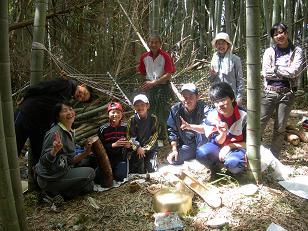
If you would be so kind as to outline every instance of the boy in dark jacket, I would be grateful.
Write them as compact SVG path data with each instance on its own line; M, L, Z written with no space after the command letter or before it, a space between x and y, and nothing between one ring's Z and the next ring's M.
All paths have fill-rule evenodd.
M130 161L130 173L140 173L153 172L157 170L157 140L158 136L157 127L157 118L155 115L147 113L150 106L148 98L144 94L140 94L134 97L133 103L135 111L135 115L131 116L128 122L128 134L127 138L131 144L133 151Z
M98 131L98 136L106 150L111 166L113 173L114 179L117 181L123 181L123 179L127 177L128 171L128 165L127 156L128 152L131 147L130 141L126 140L127 132L127 124L122 121L123 115L123 109L122 105L118 102L111 102L108 106L108 110L109 122L101 126Z

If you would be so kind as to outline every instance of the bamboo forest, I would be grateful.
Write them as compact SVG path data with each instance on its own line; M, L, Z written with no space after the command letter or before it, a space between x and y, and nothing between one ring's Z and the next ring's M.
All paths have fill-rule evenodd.
M277 230L308 231L308 2L304 0L44 0L2 0L0 4L0 103L0 231L51 230L126 230L130 231L165 230L206 230L273 231Z

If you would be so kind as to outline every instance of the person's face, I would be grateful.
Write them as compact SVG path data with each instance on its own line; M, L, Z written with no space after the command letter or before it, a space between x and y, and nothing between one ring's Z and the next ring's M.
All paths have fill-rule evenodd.
M85 102L89 100L90 98L90 93L88 89L86 88L84 84L80 84L82 85L78 85L76 89L75 94L74 96L75 100L82 102Z
M187 91L184 90L182 93L182 95L184 99L183 103L185 108L190 112L194 110L196 107L198 99L198 95L194 93Z
M232 115L234 110L233 106L232 102L233 104L234 98L232 101L230 97L225 97L223 98L218 100L214 102L214 104L218 112L226 117L228 117Z
M76 114L74 110L71 106L68 106L63 104L60 112L59 113L59 122L61 122L61 123L66 125L67 124L71 124L69 125L73 124L74 120L75 120L75 116Z
M161 46L161 42L159 38L157 38L153 37L155 38L150 38L149 42L149 46L150 50L154 53L157 53L158 50Z
M229 47L229 45L225 40L221 39L219 40L217 40L215 44L215 46L218 52L222 54L225 54L227 51Z
M119 124L121 120L123 115L121 110L115 109L113 109L109 111L108 115L110 120L113 125L117 125Z
M147 103L145 103L141 101L137 101L136 103L135 101L134 108L137 113L141 118L145 118L147 114L147 110L149 109L149 104Z
M282 31L284 30L280 28L278 28L275 32L273 36L273 38L274 42L278 45L276 46L282 47L286 47L288 44L288 35L286 31Z

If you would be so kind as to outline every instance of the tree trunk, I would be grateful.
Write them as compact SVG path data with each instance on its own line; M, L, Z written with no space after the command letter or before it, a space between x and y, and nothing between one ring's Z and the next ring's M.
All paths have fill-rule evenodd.
M260 50L259 31L260 26L259 21L260 16L259 9L259 1L251 0L246 0L246 13L247 17L246 22L246 32L247 54L247 111L248 115L247 124L247 138L246 142L247 152L250 168L255 179L258 184L261 180L260 149L260 100L260 63L259 54Z
M270 6L269 4L269 0L263 0L263 8L265 24L267 35L267 41L266 45L269 46L271 41L270 32L271 27L272 23L271 22L271 18L269 12L270 12L269 10Z
M232 1L228 0L223 1L225 2L225 30L227 34L229 34L231 41L232 41L233 36L234 36L231 30L232 26L231 8L231 2Z
M222 2L223 4L222 0L218 0L216 1L215 2L215 18L214 25L215 35L221 31L221 24L222 8Z
M293 39L293 28L292 23L293 25L292 15L294 15L294 8L292 7L291 0L284 0L284 23L288 25L288 35L290 40L294 42ZM296 28L296 26L293 27Z
M8 2L5 0L0 9L0 29L2 32L0 36L0 43L2 47L0 51L0 98L1 105L0 110L0 187L1 191L0 200L0 225L1 230L13 230L26 230L24 211L23 200L17 155L16 139L15 136L13 118L13 109L11 88L10 75L9 47L8 30Z
M48 4L48 0L36 0L35 9L34 27L33 36L33 42L38 42L44 45L45 31L46 12ZM33 85L37 83L42 79L43 73L43 72L44 50L39 48L32 48L31 57L31 70L30 85Z
M282 0L274 0L273 11L272 20L272 24L274 24L280 22L281 18L281 5L280 1Z
M160 7L159 0L152 0L151 4L150 5L149 16L150 14L149 21L150 34L159 34L160 32L159 27L160 29L160 10L159 5Z
M46 13L48 2L48 0L36 0L35 11L34 25L33 38L33 42L38 42L44 45L45 29L45 25ZM44 51L42 48L32 47L31 58L31 64L30 71L31 69L30 81L30 85L34 85L38 83L42 79L43 73ZM29 153L28 164L28 187L29 191L35 190L35 186L33 176L33 166L34 166L31 149L30 149Z

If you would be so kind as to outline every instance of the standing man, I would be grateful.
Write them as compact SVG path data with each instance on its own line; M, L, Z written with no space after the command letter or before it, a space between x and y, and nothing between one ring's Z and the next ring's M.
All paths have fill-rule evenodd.
M278 156L282 148L285 133L285 129L289 115L295 100L295 92L297 89L297 81L302 67L303 57L302 49L298 46L294 46L288 37L287 26L282 23L276 23L271 29L270 33L275 45L266 49L263 56L262 73L264 80L264 92L261 101L261 134L262 134L269 120L275 111L275 119L273 131L272 141L270 149L274 155Z
M149 39L149 45L150 51L146 52L141 55L139 64L138 69L141 74L145 76L145 80L140 89L141 91L146 93L151 103L150 114L154 114L158 117L159 129L158 127L159 135L159 145L161 146L163 141L167 141L167 133L166 122L171 105L172 95L172 90L170 84L171 74L175 72L175 67L171 57L167 52L161 49L162 43L160 36L156 35L151 35Z
M206 116L209 108L204 102L199 100L198 90L194 84L189 83L183 85L181 89L181 93L184 99L183 101L176 104L172 106L167 122L169 138L170 144L171 142L172 152L168 155L167 160L170 164L183 164L184 161L196 158L196 155L203 155L202 153L204 152L203 147L207 140L204 134L199 133L204 133L204 129L202 123Z
M29 163L29 170L30 168L29 176L32 177L32 164L35 165L39 160L42 150L42 146L45 134L50 129L52 122L52 114L54 107L57 103L63 102L73 98L78 101L83 102L87 102L91 100L91 94L92 90L84 84L77 84L74 80L55 79L51 80L43 81L35 85L29 87L25 93L24 96L15 113L15 129L18 153L19 155L27 139L29 138L31 149L31 155Z

